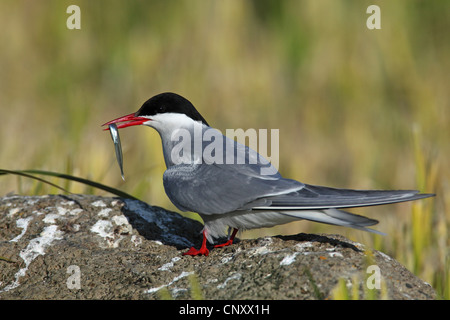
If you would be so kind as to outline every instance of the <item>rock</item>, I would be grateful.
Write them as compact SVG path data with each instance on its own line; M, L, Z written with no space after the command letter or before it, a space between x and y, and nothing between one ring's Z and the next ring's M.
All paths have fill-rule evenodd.
M351 295L353 286L357 286L358 297L363 300L373 293L376 298L403 299L433 299L437 296L431 286L416 277L399 263L381 252L368 250L364 246L337 235L300 234L293 236L281 236L238 241L230 247L211 250L209 257L181 256L191 246L200 246L202 224L178 214L134 200L83 195L51 195L46 196L12 196L0 198L0 299L160 299L164 298L183 299L331 299L341 283Z

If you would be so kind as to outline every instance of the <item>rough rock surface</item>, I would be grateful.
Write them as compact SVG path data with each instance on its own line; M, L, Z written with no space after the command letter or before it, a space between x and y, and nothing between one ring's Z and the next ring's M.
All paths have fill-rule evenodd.
M199 222L185 218L178 214L134 200L82 195L51 195L39 197L13 196L0 198L0 299L159 299L163 298L186 299L198 298L209 299L330 299L341 278L351 293L354 286L358 286L360 300L369 296L367 283L376 284L367 278L374 274L368 266L375 265L381 275L381 289L375 288L375 297L386 297L390 299L435 299L435 292L429 285L416 277L395 260L380 252L374 251L370 254L362 244L352 242L341 236L304 234L261 238L253 240L242 240L230 247L211 250L208 257L181 256L192 245L198 246L201 241L200 233L202 226Z

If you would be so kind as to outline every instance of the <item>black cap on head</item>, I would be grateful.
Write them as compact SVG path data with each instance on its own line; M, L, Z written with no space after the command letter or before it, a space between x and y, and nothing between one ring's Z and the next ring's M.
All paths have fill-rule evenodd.
M205 119L201 115L195 108L190 101L179 95L171 92L166 92L154 96L145 102L141 107L135 114L135 116L150 116L163 113L180 113L186 115L195 121L200 121L204 124L209 126Z

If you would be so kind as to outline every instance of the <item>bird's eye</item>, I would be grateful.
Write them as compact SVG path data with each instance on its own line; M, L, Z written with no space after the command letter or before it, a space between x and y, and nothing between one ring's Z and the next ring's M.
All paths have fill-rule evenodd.
M165 112L166 108L164 105L159 105L157 109L158 113L162 113Z

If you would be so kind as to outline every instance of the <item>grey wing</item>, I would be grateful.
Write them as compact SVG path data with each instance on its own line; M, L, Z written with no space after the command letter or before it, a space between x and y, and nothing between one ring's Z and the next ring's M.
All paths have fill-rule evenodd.
M177 208L184 211L191 211L203 214L221 214L238 210L250 209L255 206L262 206L272 204L265 198L273 196L294 192L301 189L304 185L297 181L283 178L277 173L273 175L259 175L260 165L240 164L182 164L168 168L165 172L163 178L164 187L167 195Z
M304 188L291 193L273 196L268 198L271 204L252 208L254 209L291 210L306 210L310 209L317 210L335 208L345 208L371 206L401 202L416 200L434 196L434 194L422 194L415 190L362 190L340 189L318 186L304 184Z

